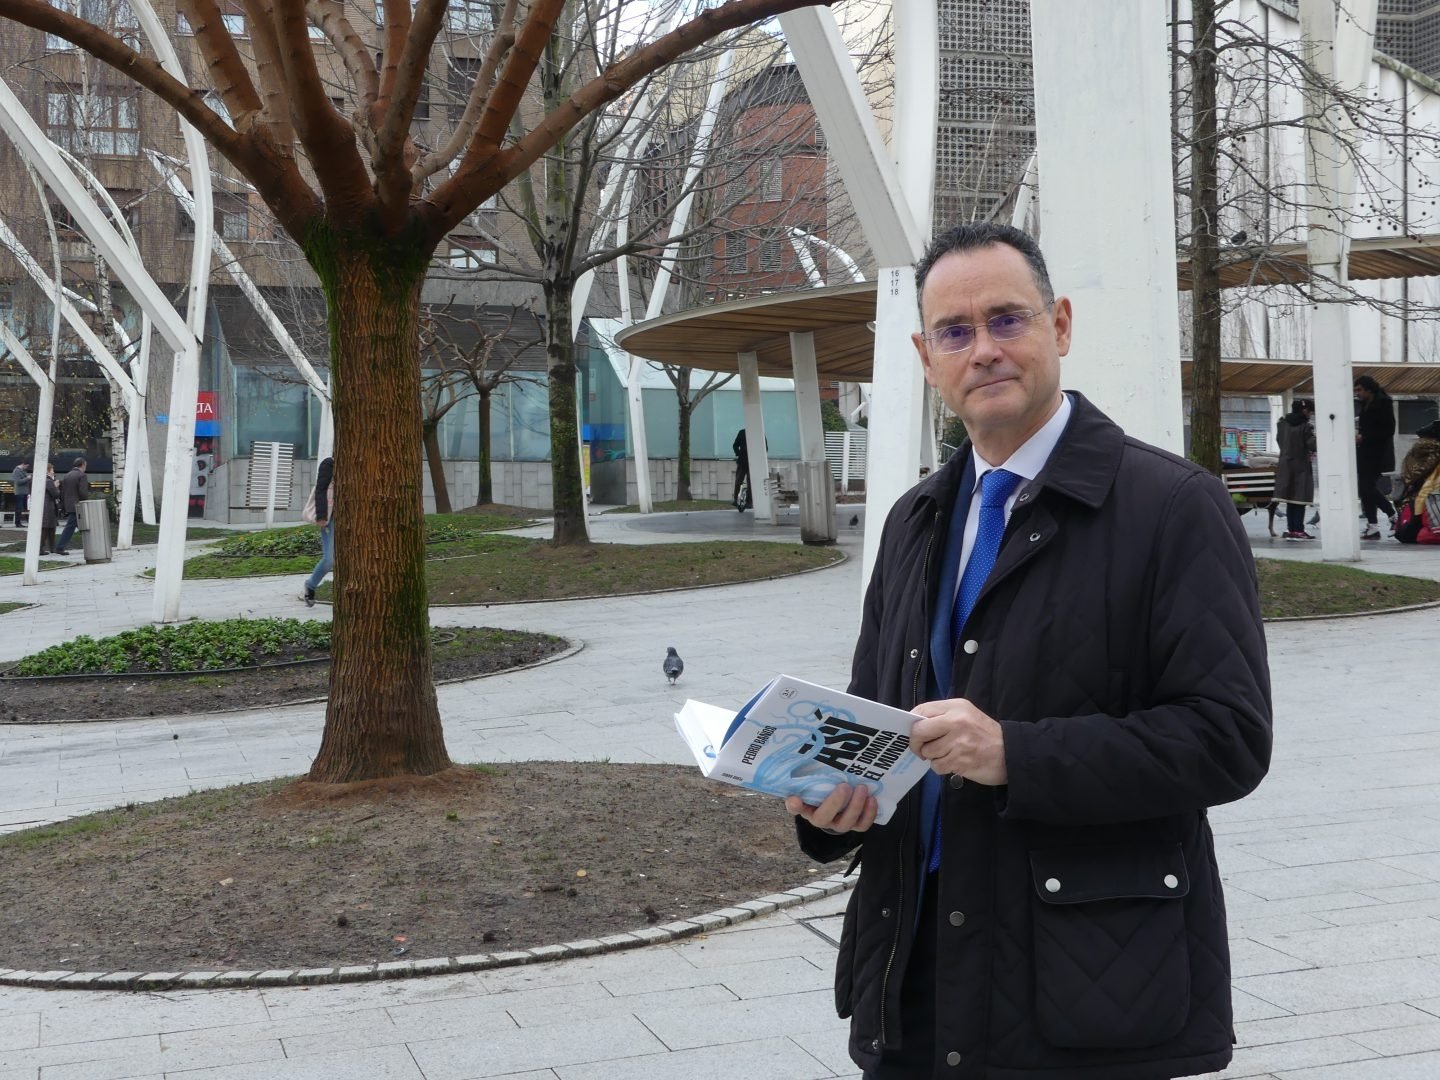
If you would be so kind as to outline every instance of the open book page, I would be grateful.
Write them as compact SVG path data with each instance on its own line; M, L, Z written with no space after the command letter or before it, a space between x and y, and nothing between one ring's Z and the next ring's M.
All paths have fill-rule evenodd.
M915 715L783 674L765 687L737 713L690 700L675 717L677 726L705 776L775 796L797 795L814 806L820 802L841 782L867 786L879 802L878 823L887 823L900 799L928 771L928 764L911 751L908 737Z

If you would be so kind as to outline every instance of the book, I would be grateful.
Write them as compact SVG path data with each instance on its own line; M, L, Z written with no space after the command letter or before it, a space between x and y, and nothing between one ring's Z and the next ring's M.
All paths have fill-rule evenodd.
M887 823L900 799L925 775L930 765L911 750L909 733L915 714L782 674L764 687L737 712L689 699L675 716L676 727L706 777L779 797L795 795L816 806L841 782L868 787L878 801L877 823Z

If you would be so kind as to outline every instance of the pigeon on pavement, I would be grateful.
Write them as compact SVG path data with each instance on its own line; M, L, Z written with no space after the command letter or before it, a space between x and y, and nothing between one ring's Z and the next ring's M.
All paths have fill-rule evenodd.
M673 686L684 669L684 664L674 647L670 645L667 649L667 655L663 663L663 671L669 681L669 685Z

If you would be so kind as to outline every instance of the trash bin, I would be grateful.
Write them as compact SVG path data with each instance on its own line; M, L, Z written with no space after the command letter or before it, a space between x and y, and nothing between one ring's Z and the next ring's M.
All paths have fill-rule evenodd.
M829 461L822 459L800 461L798 489L799 498L801 537L803 543L816 545L834 543L837 535L835 526L833 481Z
M88 563L111 561L111 544L107 503L102 499L83 500L77 504L77 528L82 531L84 559Z

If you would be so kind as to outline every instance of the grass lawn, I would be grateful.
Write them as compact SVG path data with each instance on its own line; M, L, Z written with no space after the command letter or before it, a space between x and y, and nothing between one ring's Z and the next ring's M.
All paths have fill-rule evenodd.
M1440 581L1374 573L1348 566L1259 557L1256 561L1259 581L1262 612L1266 618L1276 618L1365 612L1440 600Z
M0 614L8 613L12 611L31 606L30 604L23 602L0 602Z
M158 525L149 525L137 520L133 526L132 543L136 545L156 544L158 540ZM234 530L211 527L192 526L187 526L186 538L190 540L212 539L234 535ZM112 541L118 533L118 525L111 524Z
M0 555L0 576L19 574L23 572L24 566L23 556L16 556ZM66 561L62 561L43 559L39 563L39 570L46 570L64 567L71 564Z
M730 510L735 511L734 504L728 501L704 499L694 499L690 500L665 500L652 503L654 511L660 512ZM638 504L607 509L604 514L633 514L639 512Z
M548 541L494 535L438 546L426 570L431 604L470 604L640 593L661 588L691 587L766 579L833 564L843 557L838 549L769 542L743 541L641 545L592 544L586 547L554 548ZM328 582L319 592L323 599L331 594Z

